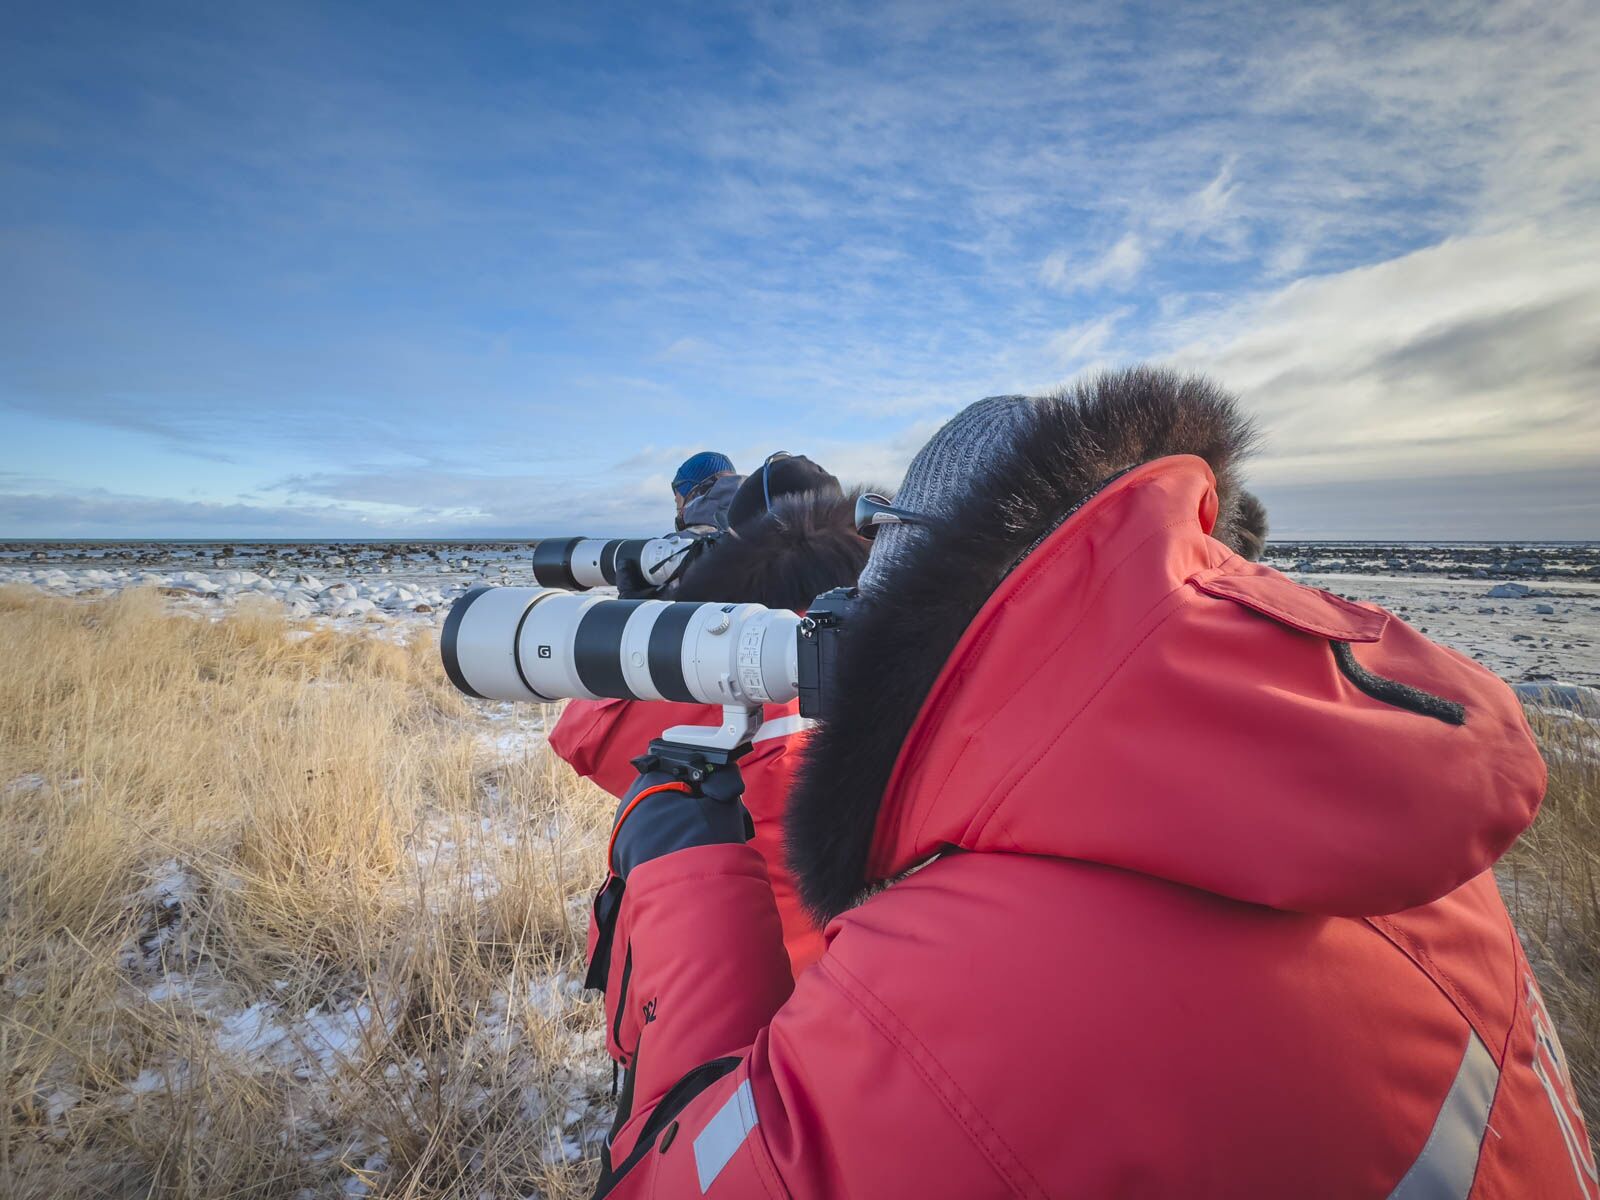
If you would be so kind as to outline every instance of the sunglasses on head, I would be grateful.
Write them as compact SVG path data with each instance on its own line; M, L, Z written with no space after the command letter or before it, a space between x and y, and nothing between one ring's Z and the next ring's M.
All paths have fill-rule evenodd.
M772 500L770 492L770 467L775 462L792 457L787 451L777 451L767 457L761 468L765 511L770 513L772 509Z
M868 540L874 539L880 527L886 525L911 524L924 525L930 523L925 516L905 509L894 507L885 496L875 493L864 493L856 500L854 518L858 535Z

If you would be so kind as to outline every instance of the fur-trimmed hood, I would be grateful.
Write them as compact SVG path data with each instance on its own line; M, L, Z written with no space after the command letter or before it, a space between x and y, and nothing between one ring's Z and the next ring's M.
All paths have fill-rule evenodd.
M870 544L856 533L854 523L855 491L843 492L832 490L796 493L774 499L772 511L722 534L715 544L687 569L672 595L673 600L759 603L771 608L804 610L819 593L837 587L853 585L866 561Z
M941 848L1044 854L1126 867L1258 904L1308 912L1381 913L1427 902L1486 868L1532 817L1542 776L1514 699L1494 675L1432 644L1385 613L1303 587L1243 557L1262 537L1238 475L1254 431L1229 397L1205 382L1143 369L1102 378L1037 402L1025 433L983 465L955 512L893 562L844 627L837 705L814 735L787 816L787 852L807 905L824 921Z
M1103 376L1033 402L1031 427L981 466L952 516L935 531L920 531L910 550L883 573L843 634L837 717L813 733L787 816L786 845L803 897L821 922L851 905L869 885L867 862L880 804L895 761L926 696L967 626L1012 567L1114 476L1132 467L1170 455L1193 454L1205 460L1216 480L1218 509L1213 536L1234 550L1259 552L1265 536L1265 509L1240 486L1239 464L1257 442L1255 429L1231 396L1203 380L1144 368Z

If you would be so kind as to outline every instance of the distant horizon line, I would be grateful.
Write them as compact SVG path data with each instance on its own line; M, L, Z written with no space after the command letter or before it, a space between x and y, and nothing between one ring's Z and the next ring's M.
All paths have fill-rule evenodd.
M203 546L252 545L294 546L353 545L454 545L466 543L486 543L506 545L533 545L543 540L578 535L551 535L519 538L467 535L447 538L361 537L282 538L242 537L181 538L177 537L138 537L116 538L66 537L0 538L0 550L18 546L67 546L160 545ZM1600 539L1518 538L1443 538L1322 537L1301 535L1267 539L1266 547L1303 544L1360 546L1373 545L1452 547L1467 546L1567 547L1600 545ZM634 534L629 537L666 535L660 534L644 535Z

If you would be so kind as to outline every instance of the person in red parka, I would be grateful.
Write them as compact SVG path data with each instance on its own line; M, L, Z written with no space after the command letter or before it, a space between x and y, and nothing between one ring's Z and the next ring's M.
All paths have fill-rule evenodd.
M837 479L803 456L773 456L741 485L729 508L732 527L687 569L672 594L672 600L738 602L803 611L815 596L834 587L853 585L867 557L868 544L853 525L855 493L846 493ZM750 750L739 762L745 785L744 799L755 831L751 844L764 860L783 928L785 947L796 975L822 955L822 930L801 904L783 857L782 813L809 725L794 702L767 706ZM620 798L638 775L632 764L663 731L677 725L718 725L722 711L713 705L604 699L569 701L549 738L552 749L581 775Z
M1600 1196L1600 1182L1556 1034L1489 869L1535 816L1546 775L1518 702L1500 678L1378 608L1303 586L1237 553L1258 537L1238 477L1253 431L1232 400L1206 381L1136 368L1043 399L997 398L964 410L919 453L894 504L907 524L883 526L841 636L839 674L786 813L789 856L807 904L828 923L823 958L792 980L764 867L727 803L640 780L613 840L611 868L625 883L615 923L596 948L613 1043L629 1077L597 1194L619 1197L1209 1197L1586 1198Z

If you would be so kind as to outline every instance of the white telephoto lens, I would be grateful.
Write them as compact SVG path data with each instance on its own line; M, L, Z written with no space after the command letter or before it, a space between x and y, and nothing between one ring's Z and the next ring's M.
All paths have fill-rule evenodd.
M647 600L619 600L543 588L485 587L467 593L451 608L441 635L441 653L448 676L466 694L492 699L550 701L566 698L615 698L743 705L786 702L797 696L797 615L752 604L681 603Z

